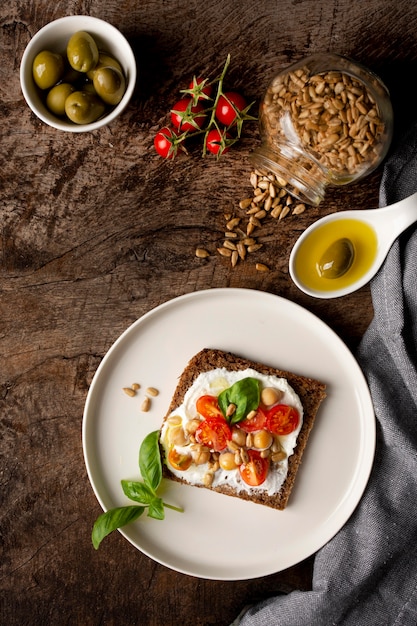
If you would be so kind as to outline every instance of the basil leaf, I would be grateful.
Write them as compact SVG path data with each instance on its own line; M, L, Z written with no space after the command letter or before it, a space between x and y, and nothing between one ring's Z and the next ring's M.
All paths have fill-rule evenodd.
M245 419L250 412L258 408L260 401L260 382L256 379L248 377L238 381L221 393L218 398L220 408L225 418L232 424L238 423ZM234 413L229 419L227 416L227 409L230 404L234 404L237 407Z
M95 549L97 550L102 540L113 531L134 521L140 517L145 510L145 506L125 506L112 509L109 510L98 517L94 524L92 532L92 542Z
M122 480L121 483L124 494L130 499L137 502L144 504L149 504L155 497L155 493L148 485L143 482L135 482L126 480Z
M139 466L142 477L146 484L155 492L159 486L162 479L162 469L159 445L159 431L157 430L147 435L141 445L139 455Z
M161 498L157 497L152 500L149 504L148 511L148 516L155 519L162 520L165 518L164 509L164 504Z

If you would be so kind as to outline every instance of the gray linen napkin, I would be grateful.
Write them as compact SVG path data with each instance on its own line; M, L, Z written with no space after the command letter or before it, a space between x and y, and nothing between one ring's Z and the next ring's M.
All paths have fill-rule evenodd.
M312 591L305 592L297 591L275 597L245 609L234 623L240 626L417 626L417 228L413 225L395 242L383 266L371 283L374 317L362 340L357 357L369 384L377 419L377 443L375 460L370 479L362 499L349 520L336 536L318 552L315 558ZM417 123L398 143L384 168L380 191L380 207L398 201L417 191Z

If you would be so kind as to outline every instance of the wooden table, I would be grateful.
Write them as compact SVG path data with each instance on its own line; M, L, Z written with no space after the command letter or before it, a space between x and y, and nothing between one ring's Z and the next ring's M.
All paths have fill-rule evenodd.
M215 252L224 231L224 213L238 211L238 201L249 194L251 165L247 157L259 140L257 124L247 124L241 142L222 160L201 157L199 148L172 162L162 160L153 150L153 135L167 120L168 111L193 75L218 73L230 52L229 83L251 99L260 98L272 76L290 63L316 51L335 51L354 57L378 73L391 90L397 124L395 138L414 115L411 91L415 81L417 57L417 6L405 0L372 0L359 4L349 0L305 2L194 0L171 2L160 0L91 2L10 2L1 5L1 30L0 279L1 534L1 624L45 624L183 626L227 626L245 605L288 589L310 589L313 558L264 579L234 582L207 581L180 574L150 560L115 532L96 553L90 542L91 526L101 510L88 481L82 453L81 430L83 409L92 376L112 343L136 319L159 304L186 293L214 287L239 287L271 292L297 302L327 322L354 351L373 315L368 286L347 297L329 301L314 300L298 291L288 276L288 254L299 233L319 217L336 210L377 206L381 169L353 186L330 190L321 205L267 226L260 252L234 268ZM19 65L24 48L36 31L48 22L77 10L110 21L127 36L137 56L138 85L128 109L116 122L91 134L60 133L35 119L25 103L19 87ZM193 254L199 244L211 250L212 256L202 261ZM256 261L270 266L268 273L255 270Z

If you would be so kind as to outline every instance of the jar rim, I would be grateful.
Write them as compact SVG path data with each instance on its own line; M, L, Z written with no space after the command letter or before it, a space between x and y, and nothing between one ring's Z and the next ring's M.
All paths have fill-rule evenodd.
M261 170L266 170L272 173L276 176L279 183L289 194L301 201L317 207L324 198L325 190L329 183L323 169L321 177L311 175L307 170L298 164L296 174L290 160L281 156L280 162L277 162L276 156L273 151L264 144L253 150L249 158L256 167Z

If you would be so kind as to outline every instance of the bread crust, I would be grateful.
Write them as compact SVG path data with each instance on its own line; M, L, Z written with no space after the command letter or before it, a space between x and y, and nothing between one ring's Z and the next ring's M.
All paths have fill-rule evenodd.
M192 485L268 506L282 511L287 505L309 436L314 424L319 407L326 396L326 385L320 381L268 366L222 350L206 348L191 358L180 377L164 421L176 408L182 404L185 394L199 374L218 368L225 368L230 371L237 371L251 368L262 374L285 378L300 398L304 410L303 424L297 439L297 443L294 452L288 459L288 471L287 476L279 492L271 496L265 491L250 492L237 491L231 487L223 486L216 487L200 485ZM161 453L163 461L163 476L180 483L189 484L186 480L178 477L171 472L167 466L163 447L161 445Z

